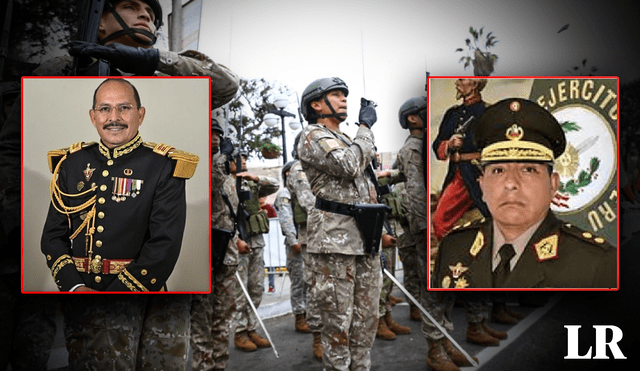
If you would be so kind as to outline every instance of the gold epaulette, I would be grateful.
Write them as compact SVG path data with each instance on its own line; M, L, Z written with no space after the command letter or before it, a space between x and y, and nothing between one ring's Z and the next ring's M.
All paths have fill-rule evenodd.
M86 147L96 144L96 142L80 142L72 144L70 147L54 150L48 151L47 155L48 159L49 170L53 173L53 172L57 164L63 156L69 154L74 153Z
M144 146L152 149L156 153L168 157L176 162L176 164L173 175L175 177L189 179L192 177L195 172L199 159L197 155L187 152L179 150L169 145L163 144L162 143L144 142Z

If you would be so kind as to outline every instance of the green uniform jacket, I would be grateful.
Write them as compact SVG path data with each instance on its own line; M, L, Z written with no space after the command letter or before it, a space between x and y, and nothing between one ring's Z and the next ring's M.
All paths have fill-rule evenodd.
M617 288L617 250L603 239L561 221L549 212L528 243L526 248L504 284L504 288ZM493 239L493 219L482 219L476 223L453 230L441 240L431 287L438 288L493 288L492 262L491 258Z

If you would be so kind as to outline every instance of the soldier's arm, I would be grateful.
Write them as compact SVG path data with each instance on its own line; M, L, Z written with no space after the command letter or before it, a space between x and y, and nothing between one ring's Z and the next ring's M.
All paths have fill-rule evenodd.
M149 219L149 238L142 247L138 258L128 266L105 291L159 291L166 282L173 270L178 259L181 247L186 218L186 204L185 179L173 176L173 166L172 161L167 161L160 174L160 180L156 189Z
M299 155L302 161L312 164L321 171L335 177L340 177L350 179L354 179L362 175L366 167L370 165L371 161L375 155L374 137L372 131L365 126L360 126L356 136L351 145L348 146L332 136L331 134L319 129L313 130L307 133Z
M411 223L418 226L419 230L427 230L428 224L429 200L429 196L425 186L423 173L422 169L423 165L422 157L418 149L415 149L406 151L406 157L402 156L404 160L403 166L403 170L407 179L405 186L408 197L411 200L407 206L408 211L414 221L416 221Z
M287 181L295 195L300 205L308 214L315 205L315 197L312 192L306 175L300 166L294 166L291 171Z
M272 194L278 191L280 187L280 183L278 179L272 177L264 176L258 176L259 196L261 198Z
M217 63L204 54L197 51L187 50L179 53L161 50L159 53L160 58L157 70L162 73L172 76L207 76L211 78L211 109L217 108L229 102L234 98L239 86L239 79L237 75L225 66Z
M296 235L296 231L294 223L293 214L293 210L292 210L290 197L287 193L287 195L278 196L274 205L276 208L279 221L283 233L285 237L285 244L288 246L296 245L298 242Z

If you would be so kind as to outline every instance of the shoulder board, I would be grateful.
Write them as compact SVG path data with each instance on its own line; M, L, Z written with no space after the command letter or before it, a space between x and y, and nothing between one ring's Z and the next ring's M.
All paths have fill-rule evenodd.
M603 249L607 249L612 246L607 242L605 238L596 235L591 232L583 230L569 223L561 222L560 229L564 232L568 234L573 236L578 239L593 245L599 246Z
M481 218L476 220L467 222L463 224L459 224L453 227L452 230L447 233L447 235L449 234L461 232L471 230L476 230L480 228L481 226L486 220L485 218Z
M77 152L84 148L97 144L97 142L79 142L73 144L69 147L65 148L48 151L47 155L49 168L52 173L60 160L63 156Z
M173 175L175 177L187 179L191 178L195 172L199 159L197 155L187 152L179 150L169 145L163 144L162 143L144 142L143 145L148 148L152 149L154 153L167 157L176 162L176 164Z

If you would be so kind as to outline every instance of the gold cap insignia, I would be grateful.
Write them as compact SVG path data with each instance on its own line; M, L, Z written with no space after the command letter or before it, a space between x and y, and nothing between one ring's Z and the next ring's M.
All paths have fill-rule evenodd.
M514 124L506 130L506 138L512 141L517 141L521 139L524 135L524 130L519 125L515 124Z
M478 230L478 233L470 250L470 254L474 257L478 256L477 255L483 247L484 245L484 236L482 232Z
M554 258L557 258L558 254L557 247L558 249L558 235L553 235L543 239L534 245L538 257L538 261L542 261Z
M453 278L458 278L470 268L463 266L461 262L458 262L455 266L451 265L449 267L450 271L451 270Z
M469 286L469 284L467 280L463 277L455 281L455 288L465 288Z
M449 276L445 276L443 280L442 281L442 288L449 288L451 283L451 278Z
M521 106L519 101L512 101L509 107L511 111L515 112L519 111Z

